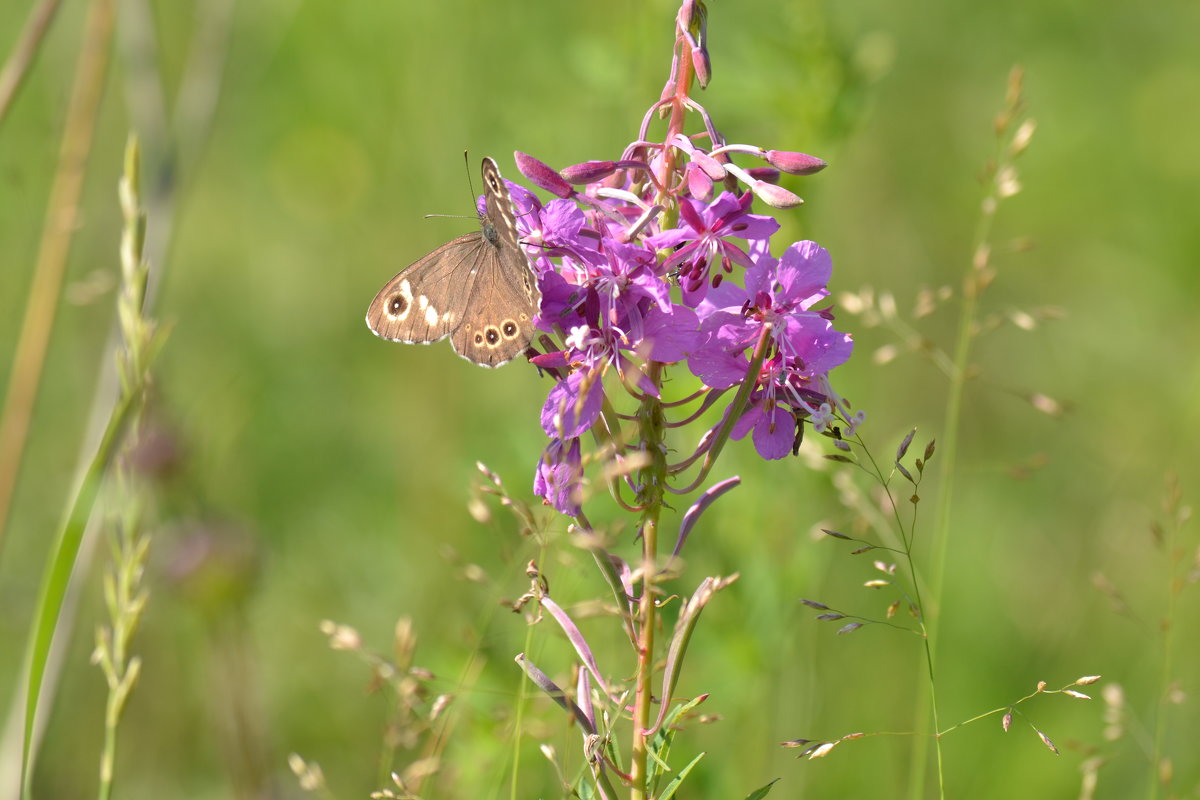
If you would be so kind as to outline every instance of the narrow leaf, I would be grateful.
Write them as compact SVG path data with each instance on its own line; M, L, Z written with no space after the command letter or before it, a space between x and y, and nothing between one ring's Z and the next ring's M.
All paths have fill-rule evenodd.
M760 800L765 797L780 779L776 778L767 784L747 795L746 800Z
M540 599L541 605L561 627L582 663L592 675L603 693L613 696L599 670L589 645L579 629L562 608L547 596L543 595Z
M674 692L682 662L699 617L704 608L716 593L738 579L739 575L735 574L726 578L707 577L701 581L696 590L681 609L669 647L663 673L663 684L659 717L645 735L650 735L662 725L667 711L667 705Z
M681 522L676 544L672 553L672 557L678 557L692 529L700 517L719 497L736 487L740 484L740 477L735 477L719 482L702 493L695 503L685 513Z
M596 730L587 716L563 690L559 687L542 671L521 653L517 655L514 659L532 681L549 697L559 706L573 714L584 730L590 734L595 734Z
M675 794L678 788L691 770L707 753L701 752L679 772L677 776L668 783L658 800L670 800Z
M49 556L40 584L40 593L26 648L27 682L25 692L24 740L22 755L22 784L28 792L33 756L32 747L35 719L51 646L74 566L91 513L96 502L106 469L119 448L125 429L140 396L127 394L121 398L111 415L96 453L76 492L65 519L59 529L57 541Z

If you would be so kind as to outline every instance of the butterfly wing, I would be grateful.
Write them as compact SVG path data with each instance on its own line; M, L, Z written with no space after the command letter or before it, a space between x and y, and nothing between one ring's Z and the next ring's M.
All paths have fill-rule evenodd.
M461 325L471 295L465 279L492 246L479 231L457 237L414 263L391 279L372 300L366 315L367 324L376 335L391 341L426 344L441 340Z
M472 299L465 309L462 324L452 332L451 341L456 353L480 366L499 367L524 352L534 334L533 321L537 308L536 289L528 263L522 251L498 248L486 243L484 256L473 271Z
M471 299L461 326L454 331L451 340L453 347L463 357L482 366L498 367L523 352L534 335L533 321L540 299L533 269L519 241L514 209L508 189L493 159L485 158L481 164L486 200L486 212L482 220L482 238L485 243L480 261L472 271Z
M534 333L533 320L541 300L532 266L521 246L511 197L494 161L485 157L482 167L486 201L480 232L459 236L408 267L388 282L368 307L367 324L381 338L407 343L431 343L450 335L454 350L464 358L484 367L499 367L525 350Z

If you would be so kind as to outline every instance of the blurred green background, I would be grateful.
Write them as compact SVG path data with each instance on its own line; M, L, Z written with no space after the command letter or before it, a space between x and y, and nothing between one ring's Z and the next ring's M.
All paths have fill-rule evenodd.
M447 344L411 348L380 342L362 324L366 303L393 272L474 223L421 217L472 209L461 153L493 154L511 179L516 148L556 166L619 155L667 77L676 4L664 0L595 4L121 0L115 48L57 320L0 563L0 688L14 687L43 563L71 488L113 321L120 216L114 192L128 129L141 125L149 195L151 239L163 234L152 313L173 328L157 369L156 420L177 450L174 470L161 488L150 573L151 603L134 647L146 663L123 728L117 787L123 797L299 796L286 754L317 760L338 797L360 797L376 787L388 702L353 655L330 651L316 625L326 617L355 626L375 649L388 653L396 618L410 614L420 639L416 662L438 674L435 689L460 693L443 782L428 797L507 797L520 675L511 657L523 649L563 681L570 659L550 626L527 627L497 604L525 591L524 562L539 557L561 604L602 595L600 582L562 536L543 554L501 513L482 526L466 512L480 459L526 500L543 439L536 416L549 384L521 365L487 372L454 357ZM1020 164L1023 192L1002 205L994 237L999 278L983 302L985 315L1058 308L1063 316L1031 331L1005 324L978 340L964 418L938 648L942 725L1006 704L1044 680L1057 687L1088 673L1123 687L1128 707L1121 738L1106 743L1103 702L1040 697L1029 713L1063 752L1055 758L1019 720L1006 736L994 718L945 738L947 788L954 798L1078 797L1084 759L1104 755L1096 797L1148 796L1155 707L1171 686L1166 739L1174 767L1173 797L1200 797L1196 588L1183 592L1174 619L1182 638L1171 671L1163 674L1160 626L1174 569L1150 532L1171 473L1195 503L1200 422L1200 223L1200 5L1190 2L821 3L712 0L709 24L714 81L700 96L728 140L815 153L832 165L817 177L786 182L808 205L778 215L792 238L816 238L834 254L834 293L871 288L894 295L906 321L921 289L958 284L971 256L984 169L1011 65L1023 64L1036 137ZM813 529L856 524L832 475L798 459L763 464L743 442L730 448L714 477L744 477L694 534L682 594L704 575L740 571L743 579L717 597L702 620L679 694L712 693L702 710L723 718L678 740L679 763L707 750L685 796L736 798L777 777L777 797L902 797L908 785L910 737L877 737L843 745L822 761L798 761L778 741L910 728L923 665L916 640L878 627L841 637L796 602L802 596L877 616L893 597L861 588L876 572ZM65 0L22 92L0 126L0 374L6 386L32 274L88 3ZM102 613L98 557L92 557L36 780L40 797L92 794L102 728L103 680L87 660ZM863 434L883 459L914 424L921 444L940 435L947 380L928 358L911 353L880 366L870 356L897 333L842 313L859 349L834 382L870 418ZM527 714L518 797L559 797L555 777L535 748L544 739L577 765L578 734L540 704ZM949 349L956 317L954 302L914 325L920 336ZM11 52L31 3L0 3L0 53ZM152 127L156 80L174 120L167 136ZM1066 414L1042 415L1022 399L1037 391L1059 400ZM618 678L633 669L627 653L609 647L601 661ZM918 538L932 533L933 480L924 487ZM470 657L485 661L481 678L463 690L456 685ZM1196 559L1196 528L1182 533L1183 563ZM594 620L588 633L616 646L610 623ZM205 571L186 570L206 543L215 543ZM180 156L171 170L156 169L168 140ZM479 564L486 578L466 581L463 565Z

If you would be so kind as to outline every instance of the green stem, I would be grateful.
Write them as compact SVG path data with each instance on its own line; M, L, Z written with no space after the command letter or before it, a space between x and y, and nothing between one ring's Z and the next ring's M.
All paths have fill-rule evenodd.
M1174 653L1176 603L1182 580L1176 577L1176 565L1179 559L1176 547L1176 536L1178 524L1169 524L1163 547L1168 559L1167 603L1162 625L1162 656L1159 682L1149 788L1148 796L1150 800L1158 800L1162 786L1160 766L1163 756Z
M645 395L639 410L639 429L642 449L650 461L640 474L639 505L644 508L640 530L642 538L641 595L636 613L638 633L636 682L631 755L631 800L645 800L648 796L648 759L649 741L645 732L651 727L655 657L656 603L655 578L657 571L658 526L667 476L666 452L664 442L665 420L661 403L658 398ZM647 369L647 376L657 388L662 382L662 365L651 361Z
M941 463L939 473L934 531L933 558L929 589L930 608L921 607L922 623L926 633L926 656L928 695L919 691L915 714L916 730L923 730L932 716L940 798L945 796L943 757L940 739L937 735L937 710L934 692L934 670L941 603L949 544L953 494L963 405L975 330L979 296L988 284L989 241L1000 197L996 180L997 168L992 174L982 205L972 253L972 261L962 281L960 313L944 418L938 451ZM909 796L915 800L924 797L925 764L928 742L927 737L916 737L913 756L913 767ZM1002 136L998 138L998 157L1003 154L1004 140Z

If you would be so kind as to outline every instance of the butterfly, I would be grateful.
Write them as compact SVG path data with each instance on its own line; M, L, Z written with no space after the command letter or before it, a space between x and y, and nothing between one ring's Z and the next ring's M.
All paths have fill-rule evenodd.
M486 212L480 215L481 230L455 238L419 259L388 281L371 302L366 315L367 326L379 337L396 342L428 344L450 336L453 349L462 357L483 367L499 367L524 351L534 334L533 322L541 299L534 270L519 240L513 203L497 166L491 158L483 158L481 171L486 197Z

